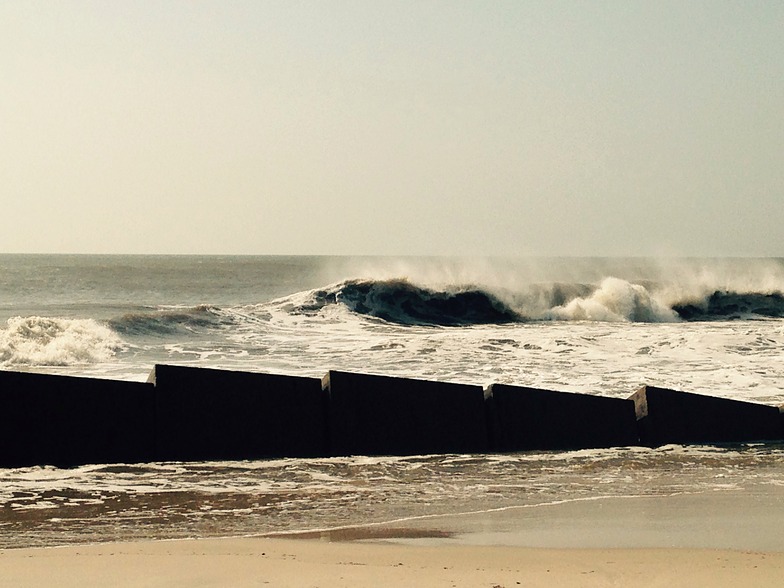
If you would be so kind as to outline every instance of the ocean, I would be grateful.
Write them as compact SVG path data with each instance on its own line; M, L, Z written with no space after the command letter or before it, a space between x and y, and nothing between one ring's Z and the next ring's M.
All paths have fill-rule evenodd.
M330 369L476 384L502 383L625 398L644 384L774 405L784 405L784 259L459 258L1 255L0 260L0 369L144 381L156 363L322 377ZM775 444L747 444L717 447L689 446L511 454L298 459L240 462L101 464L62 470L48 466L0 470L0 548L117 540L285 533L363 524L424 521L457 513L503 512L573 501L713 492L784 493L784 448Z

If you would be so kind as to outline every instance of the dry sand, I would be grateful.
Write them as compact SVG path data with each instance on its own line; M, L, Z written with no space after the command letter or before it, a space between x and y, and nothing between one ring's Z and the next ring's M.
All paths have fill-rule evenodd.
M519 547L452 545L425 546L378 542L331 542L316 540L245 538L107 544L59 548L7 550L0 552L0 587L56 586L62 588L96 586L138 587L209 586L257 587L262 586L300 587L376 586L479 587L552 586L661 586L666 588L704 586L780 586L784 575L784 554L717 550L683 549L545 549Z

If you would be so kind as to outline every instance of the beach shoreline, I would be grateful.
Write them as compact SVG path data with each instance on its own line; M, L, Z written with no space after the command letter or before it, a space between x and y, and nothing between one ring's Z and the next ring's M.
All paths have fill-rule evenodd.
M766 491L735 491L573 501L537 507L433 517L388 523L255 537L158 540L0 550L0 587L62 586L116 586L126 588L168 586L319 586L327 588L346 586L483 586L492 587L531 586L778 586L784 570L784 544L779 536L782 521L779 486L768 486Z
M383 542L414 546L496 546L541 549L709 549L736 551L784 552L784 536L780 533L784 520L780 506L784 501L784 487L772 484L757 484L738 489L720 491L684 492L666 495L597 497L438 515L425 515L384 522L315 529L265 533L260 537L277 539L316 540L331 542Z

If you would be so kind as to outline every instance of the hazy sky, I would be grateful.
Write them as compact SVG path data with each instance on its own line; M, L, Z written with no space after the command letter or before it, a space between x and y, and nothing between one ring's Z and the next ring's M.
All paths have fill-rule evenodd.
M766 1L414 1L55 1L5 0L0 5L0 252L136 253L551 255L784 255L784 1Z

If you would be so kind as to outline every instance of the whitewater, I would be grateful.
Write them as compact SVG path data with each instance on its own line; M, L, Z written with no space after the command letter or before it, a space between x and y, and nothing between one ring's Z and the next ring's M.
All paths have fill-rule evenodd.
M1 255L0 260L0 369L144 381L156 363L321 377L330 369L478 384L502 383L625 398L644 384L774 405L784 404L784 259L445 258ZM0 471L0 546L13 546L139 538L257 534L398 520L420 520L451 513L529 507L567 500L784 487L784 452L779 446L670 447L480 456L363 457L223 463L98 464L64 471L46 466Z
M486 385L497 382L624 397L644 383L702 393L770 403L784 403L782 347L784 340L784 264L782 260L519 259L255 257L4 256L0 258L0 366L4 368L143 381L157 362L321 377L331 368Z

